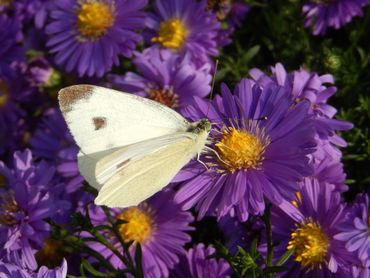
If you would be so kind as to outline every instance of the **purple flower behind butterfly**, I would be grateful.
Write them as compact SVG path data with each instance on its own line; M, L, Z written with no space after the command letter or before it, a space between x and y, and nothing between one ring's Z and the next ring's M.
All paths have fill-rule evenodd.
M363 12L362 10L363 6L368 5L370 2L369 0L330 0L332 1L324 0L319 1L315 0L311 0L303 6L302 10L305 17L305 27L313 27L313 35L321 35L325 34L328 28L333 28L338 29L347 24L351 21L353 17L358 16L363 16Z
M210 84L212 77L210 73L210 68L207 64L197 69L187 54L183 56L174 53L170 50L161 50L157 48L150 48L141 53L136 53L133 63L136 67L140 75L132 72L127 72L124 76L114 75L110 75L110 81L120 89L126 92L132 93L155 100L174 109L179 109L191 103L194 96L205 97L210 92L211 88Z
M247 79L243 79L236 87L233 95L224 84L221 89L222 94L210 102L196 97L196 104L185 109L185 115L192 120L208 117L213 124L213 129L210 136L212 143L211 147L219 154L210 151L200 158L210 169L205 169L204 165L196 161L192 162L180 172L174 181L186 181L177 193L175 199L184 205L185 210L195 206L200 218L207 214L215 214L220 218L229 214L237 216L240 220L245 221L250 213L254 215L263 213L265 206L265 198L278 205L284 198L292 198L299 187L297 182L312 172L307 155L313 152L315 145L312 121L308 113L309 104L306 100L297 104L293 102L289 91L271 82L266 86L262 88Z
M332 75L328 74L319 76L317 73L311 73L302 68L302 69L287 73L282 64L278 63L275 67L272 67L272 76L269 76L258 69L251 69L250 74L260 87L266 86L272 82L289 90L294 101L298 103L305 100L310 102L309 113L313 118L316 134L315 138L317 143L317 150L309 156L314 167L314 172L313 176L317 178L322 182L328 181L336 185L337 190L342 192L348 190L344 184L345 176L341 162L340 162L342 155L337 146L346 147L346 142L336 134L336 131L342 131L350 129L354 126L350 123L342 120L335 119L334 117L337 111L335 108L327 103L330 97L336 93L337 89L334 85L334 79Z
M144 27L145 15L141 10L146 4L147 0L138 0L134 1L124 0L112 0L92 1L84 0L80 1L74 0L54 0L50 9L50 22L46 27L46 32L48 36L47 46L50 48L50 52L55 55L54 59L57 65L62 66L67 72L76 71L80 77L85 76L94 76L101 77L115 65L119 65L119 54L129 58L142 37L134 31Z
M75 143L73 138L68 129L64 119L59 109L51 108L44 113L44 117L33 135L29 140L29 142L32 147L34 155L55 164L58 173L66 182L66 193L70 193L75 191L80 188L84 178L80 175L77 163L77 154L79 149Z
M150 13L145 26L149 29L146 35L150 41L158 47L171 49L173 52L182 54L186 53L190 54L191 59L197 66L201 66L207 63L211 62L210 56L215 56L219 53L218 49L220 46L218 36L221 26L216 17L212 12L206 10L206 0L197 1L193 0L180 0L176 1L168 0L157 0L154 5L155 13Z
M15 18L10 18L5 16L0 13L0 43L1 41L0 48L0 80L5 77L9 77L13 76L13 70L11 67L11 63L15 61L24 61L24 51L22 47L17 44L18 41L16 35L20 30L21 26L19 21Z
M66 277L67 273L67 264L66 260L63 260L62 264L60 266L53 269L49 269L45 266L41 266L39 269L34 271L28 270L19 266L15 264L8 263L2 262L0 259L0 275L6 275L1 277L24 278L51 278L53 277L58 278L62 278Z
M302 68L298 70L288 73L281 63L277 63L276 66L271 68L273 73L271 77L264 73L258 69L253 69L249 72L252 77L261 87L270 82L274 82L280 86L285 86L291 93L291 95L295 102L299 102L303 100L307 100L311 103L309 111L314 117L315 129L320 139L329 140L334 144L341 146L346 146L345 141L335 134L335 131L340 130L348 130L354 126L350 123L342 120L334 119L334 117L337 112L335 108L327 103L330 97L336 93L337 88L331 84L334 84L334 80L333 76L329 74L321 75L321 76L316 73L311 73Z
M0 245L4 247L0 252L2 258L7 258L12 261L15 257L19 264L31 269L35 269L37 265L34 256L35 249L41 249L46 238L49 234L52 227L44 220L48 218L54 219L62 211L69 208L69 202L64 200L59 199L64 187L63 184L57 184L54 179L55 168L44 162L34 163L31 151L27 150L23 152L15 152L12 166L8 167L2 162L0 162L0 176L5 184L0 189Z

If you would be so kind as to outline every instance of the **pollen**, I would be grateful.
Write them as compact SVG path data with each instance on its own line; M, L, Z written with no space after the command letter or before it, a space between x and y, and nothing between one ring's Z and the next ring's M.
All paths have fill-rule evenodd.
M291 240L289 241L287 249L289 250L293 249L294 251L295 261L299 262L302 267L307 267L311 269L322 266L320 265L325 262L325 258L328 251L329 245L329 241L327 237L322 229L318 223L314 223L312 220L308 220L308 221L304 223L299 225L295 231L291 233Z
M37 261L39 265L45 265L49 267L50 268L54 268L60 265L63 259L63 255L64 255L62 250L63 248L63 243L60 241L53 239L49 238L45 240L43 248L37 252L36 252L35 256Z
M151 91L150 89L148 96L149 98L167 106L171 108L174 108L178 107L179 103L179 99L177 94L174 93L172 89L152 89Z
M127 209L117 216L117 219L127 221L127 223L121 224L119 228L121 234L123 239L127 242L134 241L134 243L139 243L141 244L148 240L152 235L153 231L152 214L151 216L150 210L143 210L137 207L133 207Z
M296 200L293 200L292 203L297 209L301 203L302 205L302 198L300 192L296 192L295 194L296 196Z
M20 210L18 204L15 199L13 195L7 192L0 195L0 223L4 225L11 226L17 223L16 214Z
M186 28L182 22L178 19L171 19L161 23L160 26L158 36L152 38L152 42L156 43L160 43L163 47L168 48L176 49L180 48L183 44L187 36L188 32Z
M114 16L113 7L103 2L97 1L87 1L87 2L83 4L78 12L77 19L77 26L80 33L85 37L91 39L95 39L100 37L106 33L109 28L113 25L114 21Z
M8 100L7 86L6 85L5 81L1 80L0 81L0 108L5 106Z
M268 139L267 142L262 142L256 135L252 134L245 130L232 128L228 128L223 131L221 138L215 145L218 153L225 168L232 172L242 169L257 169L260 167L264 157L263 155L268 144Z

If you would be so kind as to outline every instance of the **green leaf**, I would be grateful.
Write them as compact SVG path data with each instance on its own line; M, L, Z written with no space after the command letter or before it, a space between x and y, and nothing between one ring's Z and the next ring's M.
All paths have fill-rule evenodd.
M293 255L294 251L294 249L291 249L289 250L282 255L276 263L275 265L277 266L281 266L282 265Z
M114 277L114 274L108 273L103 273L95 269L86 259L82 259L81 266L91 274L95 277ZM84 272L83 275L85 275Z

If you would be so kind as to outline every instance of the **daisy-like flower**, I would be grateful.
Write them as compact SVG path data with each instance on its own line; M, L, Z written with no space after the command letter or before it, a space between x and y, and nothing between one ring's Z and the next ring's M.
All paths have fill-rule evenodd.
M55 184L53 180L55 169L44 162L36 163L32 162L32 154L28 149L25 152L14 152L13 168L9 168L0 161L0 173L3 180L0 189L0 245L4 247L0 252L1 256L10 258L14 257L18 257L22 265L29 269L35 269L37 265L34 257L34 253L37 248L41 248L50 231L50 226L44 219L55 217L60 210L69 208L69 202L57 199L63 188L59 185Z
M204 155L201 159L210 169L206 169L200 162L193 162L186 168L180 172L175 181L186 181L176 195L175 199L184 205L185 210L194 206L199 212L200 218L207 214L216 214L219 218L231 213L237 215L239 219L245 221L250 213L255 214L263 213L265 206L265 197L272 202L278 204L285 198L293 197L299 187L297 183L304 177L311 174L313 170L309 167L307 154L311 153L315 145L311 120L308 116L308 109L309 103L305 101L295 104L290 96L290 92L272 83L262 88L247 79L244 79L237 85L233 96L224 84L221 89L223 97L217 97L211 102L197 98L196 104L186 109L185 115L194 120L207 117L214 123L211 137L214 151Z
M52 108L46 111L43 119L30 139L29 142L32 147L33 152L35 156L56 164L58 174L66 180L67 184L65 189L67 193L75 192L81 185L84 179L80 174L77 163L77 154L79 149L75 143L68 129L64 119L59 109Z
M221 259L209 258L211 256L215 253L215 249L211 246L205 247L204 244L200 243L189 249L185 254L180 257L180 262L171 273L171 277L185 278L189 277L198 278L223 278L230 277L231 271L229 264L225 260Z
M173 268L175 264L179 262L178 256L186 251L183 248L184 244L190 241L190 237L186 232L194 229L188 224L193 221L192 215L188 212L182 211L181 206L173 201L173 195L172 191L163 191L145 202L136 207L132 207L125 209L112 209L111 214L118 220L124 220L128 222L120 226L119 230L124 240L134 242L130 249L132 256L134 256L137 242L141 244L142 252L142 260L143 270L147 277L167 277L169 273L169 269ZM124 268L122 261L104 246L98 243L92 243L89 245L110 261L112 265L118 269ZM100 207L93 206L90 213L91 221L94 225L108 224L106 216ZM109 240L117 250L123 250L117 237L104 231L104 237Z
M117 65L119 62L118 56L121 54L129 58L141 38L141 36L133 31L144 27L145 17L145 13L140 11L146 4L147 0L128 1L130 0L96 0L98 1L84 0L80 1L74 0L55 0L50 10L51 22L46 26L46 31L49 36L47 46L50 47L50 52L55 54L55 62L59 65L64 67L68 71L76 70L80 76L96 76L100 77L112 68L113 64Z
M321 35L325 34L328 28L333 28L338 29L351 21L353 17L358 16L362 16L363 14L362 7L369 4L369 0L311 0L303 6L302 10L305 17L305 27L313 27L313 35Z
M175 54L170 50L161 50L157 48L150 48L141 53L137 53L133 62L141 76L132 72L128 72L124 76L112 75L110 80L113 84L126 92L134 93L157 101L172 108L180 108L189 104L193 101L193 96L204 97L210 92L211 88L210 84L212 77L210 73L210 68L207 64L200 68L196 68L190 59L189 55L182 56Z
M356 252L363 265L366 267L370 267L370 214L369 195L365 194L359 194L355 202L348 210L346 217L347 221L340 226L340 231L334 238L341 241L345 242L346 249L351 252Z
M287 271L282 275L285 277L331 277L334 273L342 277L349 277L351 264L355 263L358 261L354 253L348 252L345 247L345 243L335 238L338 233L341 224L344 220L345 213L344 206L341 202L341 198L338 192L333 191L334 186L329 184L320 184L316 179L306 178L303 187L292 202L285 201L278 207L272 209L271 217L273 236L273 241L280 243L274 250L277 259L288 250L293 250L293 255L285 265Z
M148 37L150 38L151 42L163 48L171 49L176 52L186 53L190 53L192 59L197 65L201 66L205 63L210 61L209 56L214 56L218 54L218 35L221 25L214 14L209 11L206 11L207 1L183 0L174 1L170 0L157 0L154 6L156 13L150 14L146 24L149 29Z

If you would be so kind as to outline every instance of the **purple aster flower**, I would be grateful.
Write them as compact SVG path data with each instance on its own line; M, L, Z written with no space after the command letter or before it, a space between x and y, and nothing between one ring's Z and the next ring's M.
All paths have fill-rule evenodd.
M220 1L208 0L207 9L213 12L216 16L219 21L224 23L218 33L218 45L221 47L225 46L231 43L232 41L230 38L231 34L235 31L236 27L240 27L243 20L251 8L246 4L241 1L222 0Z
M64 259L61 266L54 269L48 269L47 267L43 266L37 271L31 272L33 271L27 271L24 269L15 264L7 263L5 263L0 260L0 277L24 278L49 278L53 277L58 278L62 278L66 277L67 273L67 263Z
M45 266L41 266L39 270L37 271L37 275L35 274L31 277L34 278L47 278L52 277L59 278L63 278L67 276L67 263L65 259L63 259L61 266L53 269L50 269Z
M35 25L39 28L41 28L45 22L47 14L46 10L47 10L48 1L38 0L31 0L33 1L25 0L18 0L16 1L3 1L0 5L0 12L5 13L11 17L17 18L25 27L29 27L29 25L33 20Z
M321 35L325 34L328 28L333 28L338 29L351 21L354 16L363 16L362 7L369 4L369 0L325 0L317 1L311 0L303 6L302 10L305 17L305 27L313 27L313 35Z
M305 101L295 104L290 96L290 92L272 82L263 88L244 78L237 86L233 95L224 84L221 89L222 97L217 97L211 102L196 97L196 104L187 108L184 114L193 120L208 117L214 124L211 133L212 145L215 152L210 152L200 158L210 169L206 169L200 162L193 162L176 177L175 181L186 181L176 195L175 199L184 205L185 210L194 206L199 212L200 218L207 214L216 214L219 218L231 213L236 214L239 219L245 221L250 213L255 215L263 213L265 206L264 196L273 203L279 204L285 198L293 197L299 187L297 183L304 177L312 173L307 155L312 152L315 145L311 120L308 116L308 109L309 103Z
M215 249L210 246L205 248L204 244L200 243L189 249L185 254L180 257L180 262L175 268L169 277L188 278L186 277L201 278L223 278L230 277L231 271L229 264L225 260L221 259L209 258L211 256L215 253Z
M242 21L245 17L245 15L249 12L250 8L247 4L243 3L240 1L223 0L219 1L209 0L207 2L207 9L213 12L219 21L224 23L218 33L217 39L219 48L225 46L231 43L230 35L235 31L235 28L241 26Z
M29 273L24 269L23 269L17 265L8 263L5 263L0 260L0 277L5 277L5 278L9 277L16 278L29 278L31 277Z
M370 269L369 267L357 266L352 266L351 272L352 276L352 277L361 278L369 278L370 276Z
M231 8L229 15L228 20L229 25L239 27L241 26L243 20L248 12L250 11L251 7L243 2L244 1L234 1L236 2L232 3Z
M186 53L187 51L191 56L192 60L200 67L205 63L210 62L209 56L214 56L218 54L218 35L221 25L214 14L209 11L206 11L207 1L183 0L174 1L170 0L157 0L154 5L156 14L150 14L146 24L149 29L148 36L152 42L163 48L169 48L176 52Z
M341 241L344 241L346 249L351 252L356 252L363 265L370 268L370 214L369 195L365 194L358 194L356 201L348 210L346 217L347 221L340 226L340 230L338 234L334 238Z
M212 77L210 73L210 68L207 64L200 68L196 68L189 59L189 55L182 56L175 54L170 50L161 50L157 48L150 48L141 53L137 53L133 62L141 75L136 74L132 72L128 72L124 76L112 75L110 79L113 84L126 92L134 93L155 100L172 108L181 108L191 103L194 96L205 97L210 92L211 88L210 84Z
M296 199L291 202L284 200L280 206L272 209L271 217L273 236L273 241L279 243L274 250L276 258L279 258L282 254L288 250L293 250L293 255L284 266L288 270L281 276L288 277L331 277L334 273L340 277L349 277L350 267L358 261L353 253L347 251L343 242L336 239L335 236L338 232L341 224L344 220L345 213L344 206L341 202L341 198L339 193L334 191L334 186L329 184L320 184L316 179L306 178L303 186Z
M150 199L136 207L132 207L125 209L112 209L111 214L117 219L128 221L128 224L122 224L119 229L122 236L125 241L135 241L130 248L132 256L134 255L136 243L140 242L142 250L142 258L143 270L147 277L167 277L169 273L169 269L173 268L175 264L179 262L178 256L186 251L183 248L185 243L190 241L190 237L186 232L194 229L188 224L193 221L192 215L188 212L182 211L181 206L173 201L173 195L172 191L162 191ZM96 250L110 261L115 268L119 269L124 268L123 263L108 249L104 246L98 243L91 243L90 246ZM94 206L90 208L91 221L95 225L107 224L107 220L106 216L100 207ZM119 251L122 248L116 236L105 232L104 237L109 240Z
M36 163L32 162L32 154L28 149L25 152L14 152L13 168L9 168L0 161L0 173L5 179L5 186L0 187L0 244L4 248L0 252L3 258L8 257L12 262L15 257L19 257L18 261L23 265L29 269L36 269L36 264L34 253L36 248L41 248L45 239L48 235L50 231L50 225L44 221L47 218L52 218L58 214L62 209L68 209L69 203L58 199L59 195L64 188L53 181L55 169L44 162Z
M19 69L20 73L29 85L30 87L38 89L43 89L41 88L47 86L52 83L52 79L55 74L53 69L47 60L43 56L39 56L30 59L27 63L23 62L20 62L15 65L15 63L12 65Z
M79 149L75 143L68 129L64 119L59 109L52 108L46 111L43 119L33 135L29 140L29 142L32 147L34 155L50 162L51 163L55 163L57 167L57 171L68 183L65 189L67 193L75 192L81 185L84 179L80 174L77 163L77 154Z
M146 0L129 1L127 0L109 0L91 1L85 0L81 1L73 0L55 0L50 11L51 22L46 26L46 31L49 36L47 44L50 48L50 52L55 54L55 63L63 67L69 72L75 69L80 76L96 76L101 77L115 65L119 65L119 54L130 57L137 44L142 37L133 31L145 26L145 13L139 11L147 4Z
M23 145L23 140L26 130L26 126L24 118L26 114L24 110L19 107L19 101L20 97L18 94L18 88L16 88L15 79L12 79L4 77L0 75L0 155L8 155Z
M20 29L20 25L19 21L15 18L10 18L0 14L0 79L13 76L13 70L11 67L11 63L15 61L20 61L24 60L24 56L23 49L17 45L17 39L16 35Z
M329 98L336 93L337 89L336 87L329 84L334 84L334 79L332 75L328 74L319 76L317 73L311 73L302 68L299 70L287 73L282 64L278 63L276 66L271 68L273 75L270 77L258 69L253 69L249 72L253 79L262 87L271 82L277 83L280 86L287 87L296 103L307 99L311 104L309 112L314 116L315 129L320 139L329 140L333 143L340 146L346 146L346 142L334 133L337 130L349 130L354 126L350 123L342 120L333 119L337 111L333 106L326 104Z

